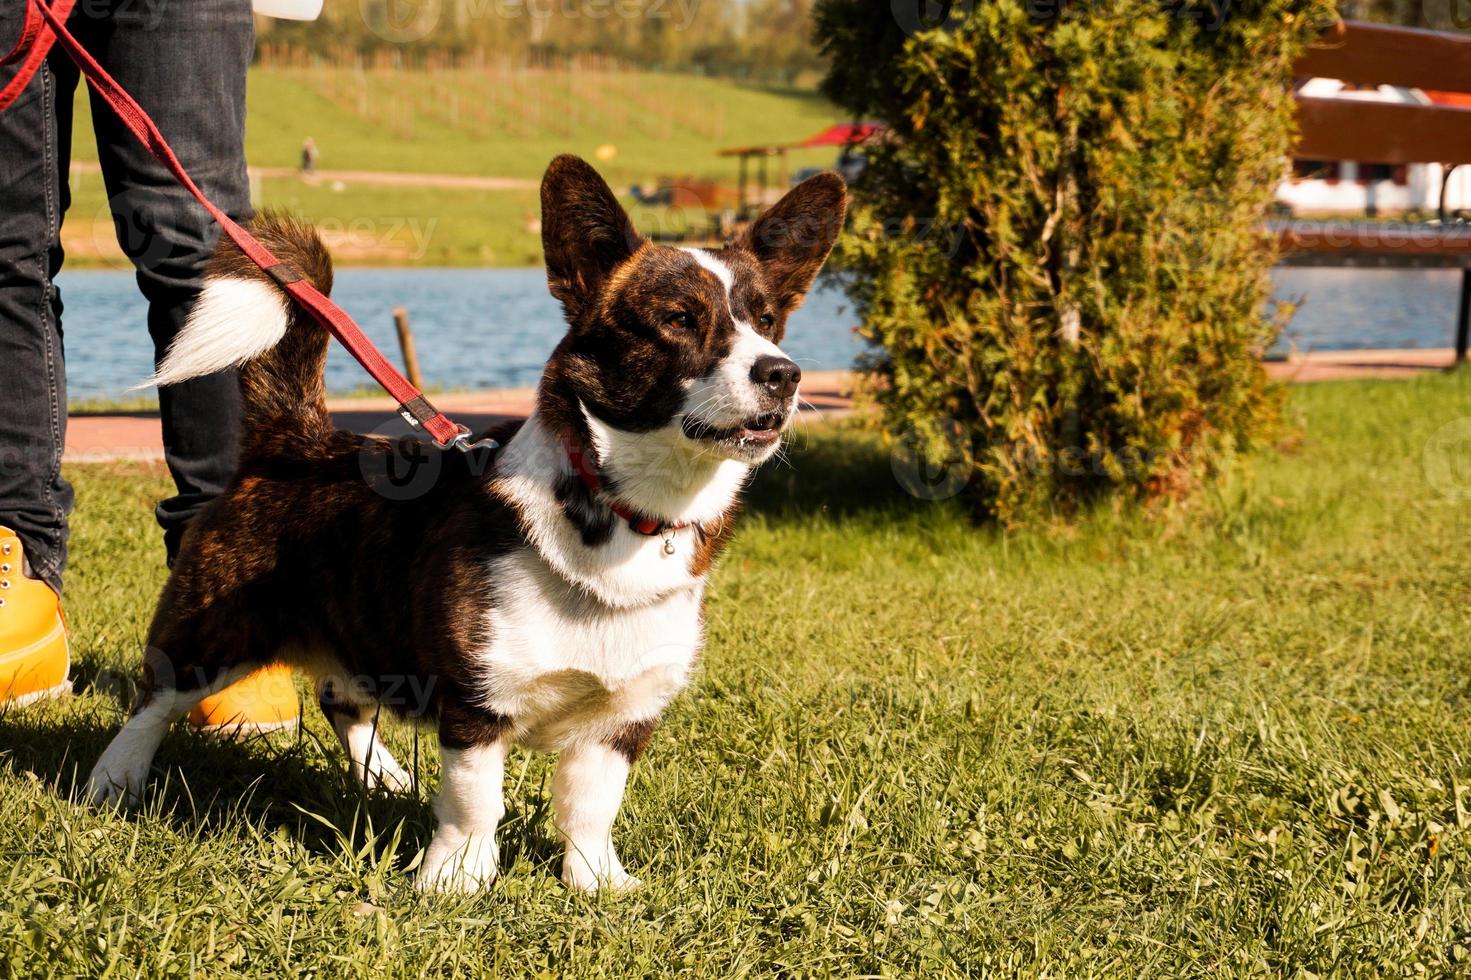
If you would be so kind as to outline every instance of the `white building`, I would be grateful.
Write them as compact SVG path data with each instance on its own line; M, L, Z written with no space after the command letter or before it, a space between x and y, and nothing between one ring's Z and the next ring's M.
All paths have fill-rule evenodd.
M1291 175L1277 187L1276 201L1296 216L1361 215L1367 212L1388 213L1415 211L1434 217L1439 207L1444 167L1437 163L1399 165L1381 164L1370 161L1294 161ZM1439 104L1467 107L1467 97L1393 86L1355 87L1334 79L1314 78L1303 83L1298 92L1303 96L1424 105ZM1446 197L1447 211L1471 209L1471 164L1451 171Z

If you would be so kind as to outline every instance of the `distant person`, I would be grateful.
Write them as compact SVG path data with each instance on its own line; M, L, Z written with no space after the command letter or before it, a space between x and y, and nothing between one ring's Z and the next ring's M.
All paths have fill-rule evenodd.
M318 150L313 137L307 137L304 141L301 153L301 170L303 174L310 175L315 174L318 157Z
M68 691L68 647L60 608L73 490L60 472L67 420L60 299L54 279L62 265L61 224L71 199L68 183L77 69L58 45L14 105L0 119L0 482L0 702L20 702ZM243 144L247 68L255 41L250 0L161 0L148 4L114 3L79 4L67 26L151 115L193 178L222 209L240 221L252 216ZM99 160L119 243L136 268L156 361L161 359L199 295L201 271L219 231L202 207L139 145L110 109L94 96L91 111ZM227 486L235 467L241 408L236 373L229 371L159 390L165 458L177 491L155 509L171 563L190 519ZM248 680L225 691L196 721L238 717L246 726L296 717L295 694L286 705L277 682L275 704ZM0 11L0 49L8 50L20 34L25 3L8 3ZM0 69L1 84L15 69Z

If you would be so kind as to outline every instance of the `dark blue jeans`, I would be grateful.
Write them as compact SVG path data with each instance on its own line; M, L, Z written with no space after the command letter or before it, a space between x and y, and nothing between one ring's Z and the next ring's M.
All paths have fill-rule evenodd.
M59 231L70 202L68 182L77 70L58 46L17 103L0 116L0 524L15 529L25 546L33 574L60 591L73 493L60 471L67 415L61 299L53 281L64 260ZM245 78L254 40L249 0L81 0L67 25L100 62L146 108L200 187L231 216L242 220L251 215L244 155ZM119 243L136 268L155 359L161 358L198 296L201 272L219 233L203 210L139 145L95 95L91 107L99 160ZM234 471L241 415L235 372L226 372L159 391L165 456L178 493L156 507L170 559L187 521L226 486ZM0 49L8 50L19 32L21 2L0 0ZM1 83L15 69L0 69ZM120 386L144 379L118 378Z

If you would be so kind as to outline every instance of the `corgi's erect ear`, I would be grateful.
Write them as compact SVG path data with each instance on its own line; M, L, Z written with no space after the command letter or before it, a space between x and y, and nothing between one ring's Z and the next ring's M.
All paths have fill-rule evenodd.
M765 269L769 285L775 290L774 299L784 316L799 306L830 252L843 223L846 206L846 190L843 180L835 173L825 172L805 180L759 217L734 244L753 253Z
M575 318L592 302L609 274L644 243L604 179L588 163L572 155L561 155L550 163L541 185L542 239L550 292L564 304L570 320Z

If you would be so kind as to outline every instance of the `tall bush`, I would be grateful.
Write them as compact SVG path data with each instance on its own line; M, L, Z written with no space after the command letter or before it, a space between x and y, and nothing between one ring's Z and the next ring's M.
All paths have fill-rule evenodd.
M859 117L878 117L889 124L888 137L872 147L839 256L875 354L869 362L887 428L931 464L962 468L971 493L1009 525L1051 519L1108 490L1145 498L1182 495L1269 433L1279 418L1281 400L1258 359L1276 332L1264 313L1275 246L1260 228L1290 150L1292 59L1333 16L1328 0L1241 0L1197 5L1126 0L972 0L968 2L819 0L815 31L831 62L826 94Z

